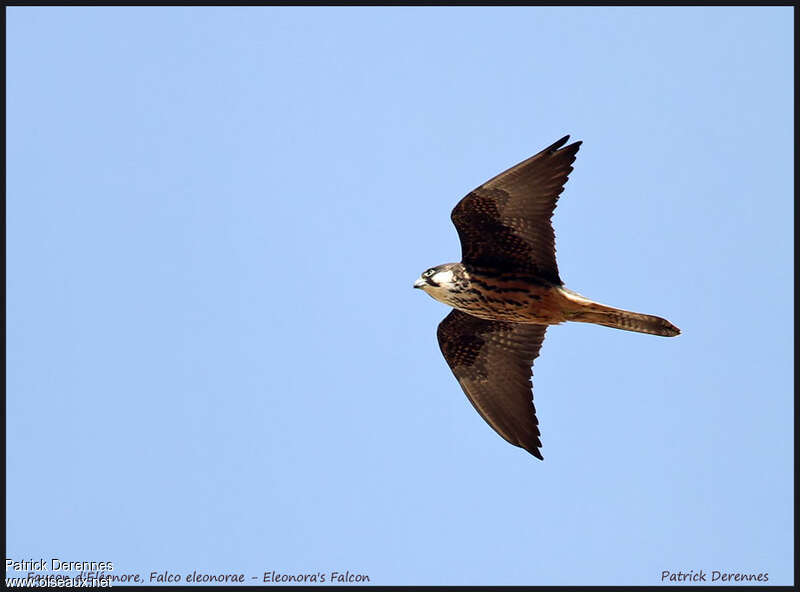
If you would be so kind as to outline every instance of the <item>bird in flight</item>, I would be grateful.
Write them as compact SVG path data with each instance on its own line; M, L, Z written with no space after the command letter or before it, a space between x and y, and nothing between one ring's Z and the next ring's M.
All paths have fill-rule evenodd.
M437 336L442 354L473 406L488 424L507 441L542 460L540 434L534 406L531 377L533 361L538 355L548 326L568 321L592 323L614 328L669 337L678 335L680 330L664 318L615 308L595 302L565 287L558 273L551 218L580 146L580 141L565 146L570 136L565 136L547 148L494 177L469 193L453 209L451 217L459 236L462 249L462 262L440 265L426 270L413 285L454 309L438 326Z

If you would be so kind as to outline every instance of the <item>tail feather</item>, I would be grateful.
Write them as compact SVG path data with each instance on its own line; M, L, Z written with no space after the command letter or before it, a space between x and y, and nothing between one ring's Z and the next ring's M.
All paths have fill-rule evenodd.
M669 337L680 335L680 330L666 319L657 316L631 312L619 309L612 309L608 311L585 311L577 314L575 320L581 322L588 322L618 329L638 332Z
M596 324L618 329L669 337L680 335L680 329L667 320L661 317L619 309L591 301L571 291L568 296L571 300L579 305L578 309L571 316L571 320Z

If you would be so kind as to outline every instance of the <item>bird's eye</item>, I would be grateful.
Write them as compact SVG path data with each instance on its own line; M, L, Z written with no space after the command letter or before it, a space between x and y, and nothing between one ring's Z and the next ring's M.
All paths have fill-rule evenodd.
M434 270L433 269L429 269L423 273L423 277L429 277L429 276L433 275Z

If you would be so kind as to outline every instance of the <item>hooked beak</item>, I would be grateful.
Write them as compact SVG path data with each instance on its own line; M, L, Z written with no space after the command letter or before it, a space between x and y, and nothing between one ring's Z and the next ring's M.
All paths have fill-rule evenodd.
M421 289L422 288L426 285L426 281L421 278L418 278L414 283L413 287Z

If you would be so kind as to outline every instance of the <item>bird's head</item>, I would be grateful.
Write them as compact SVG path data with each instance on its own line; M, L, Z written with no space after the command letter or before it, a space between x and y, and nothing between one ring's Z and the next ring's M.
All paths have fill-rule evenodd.
M414 288L418 288L423 290L436 300L449 304L449 299L452 295L461 293L467 289L469 284L469 276L461 263L447 263L429 269L422 273L420 277L414 282Z

